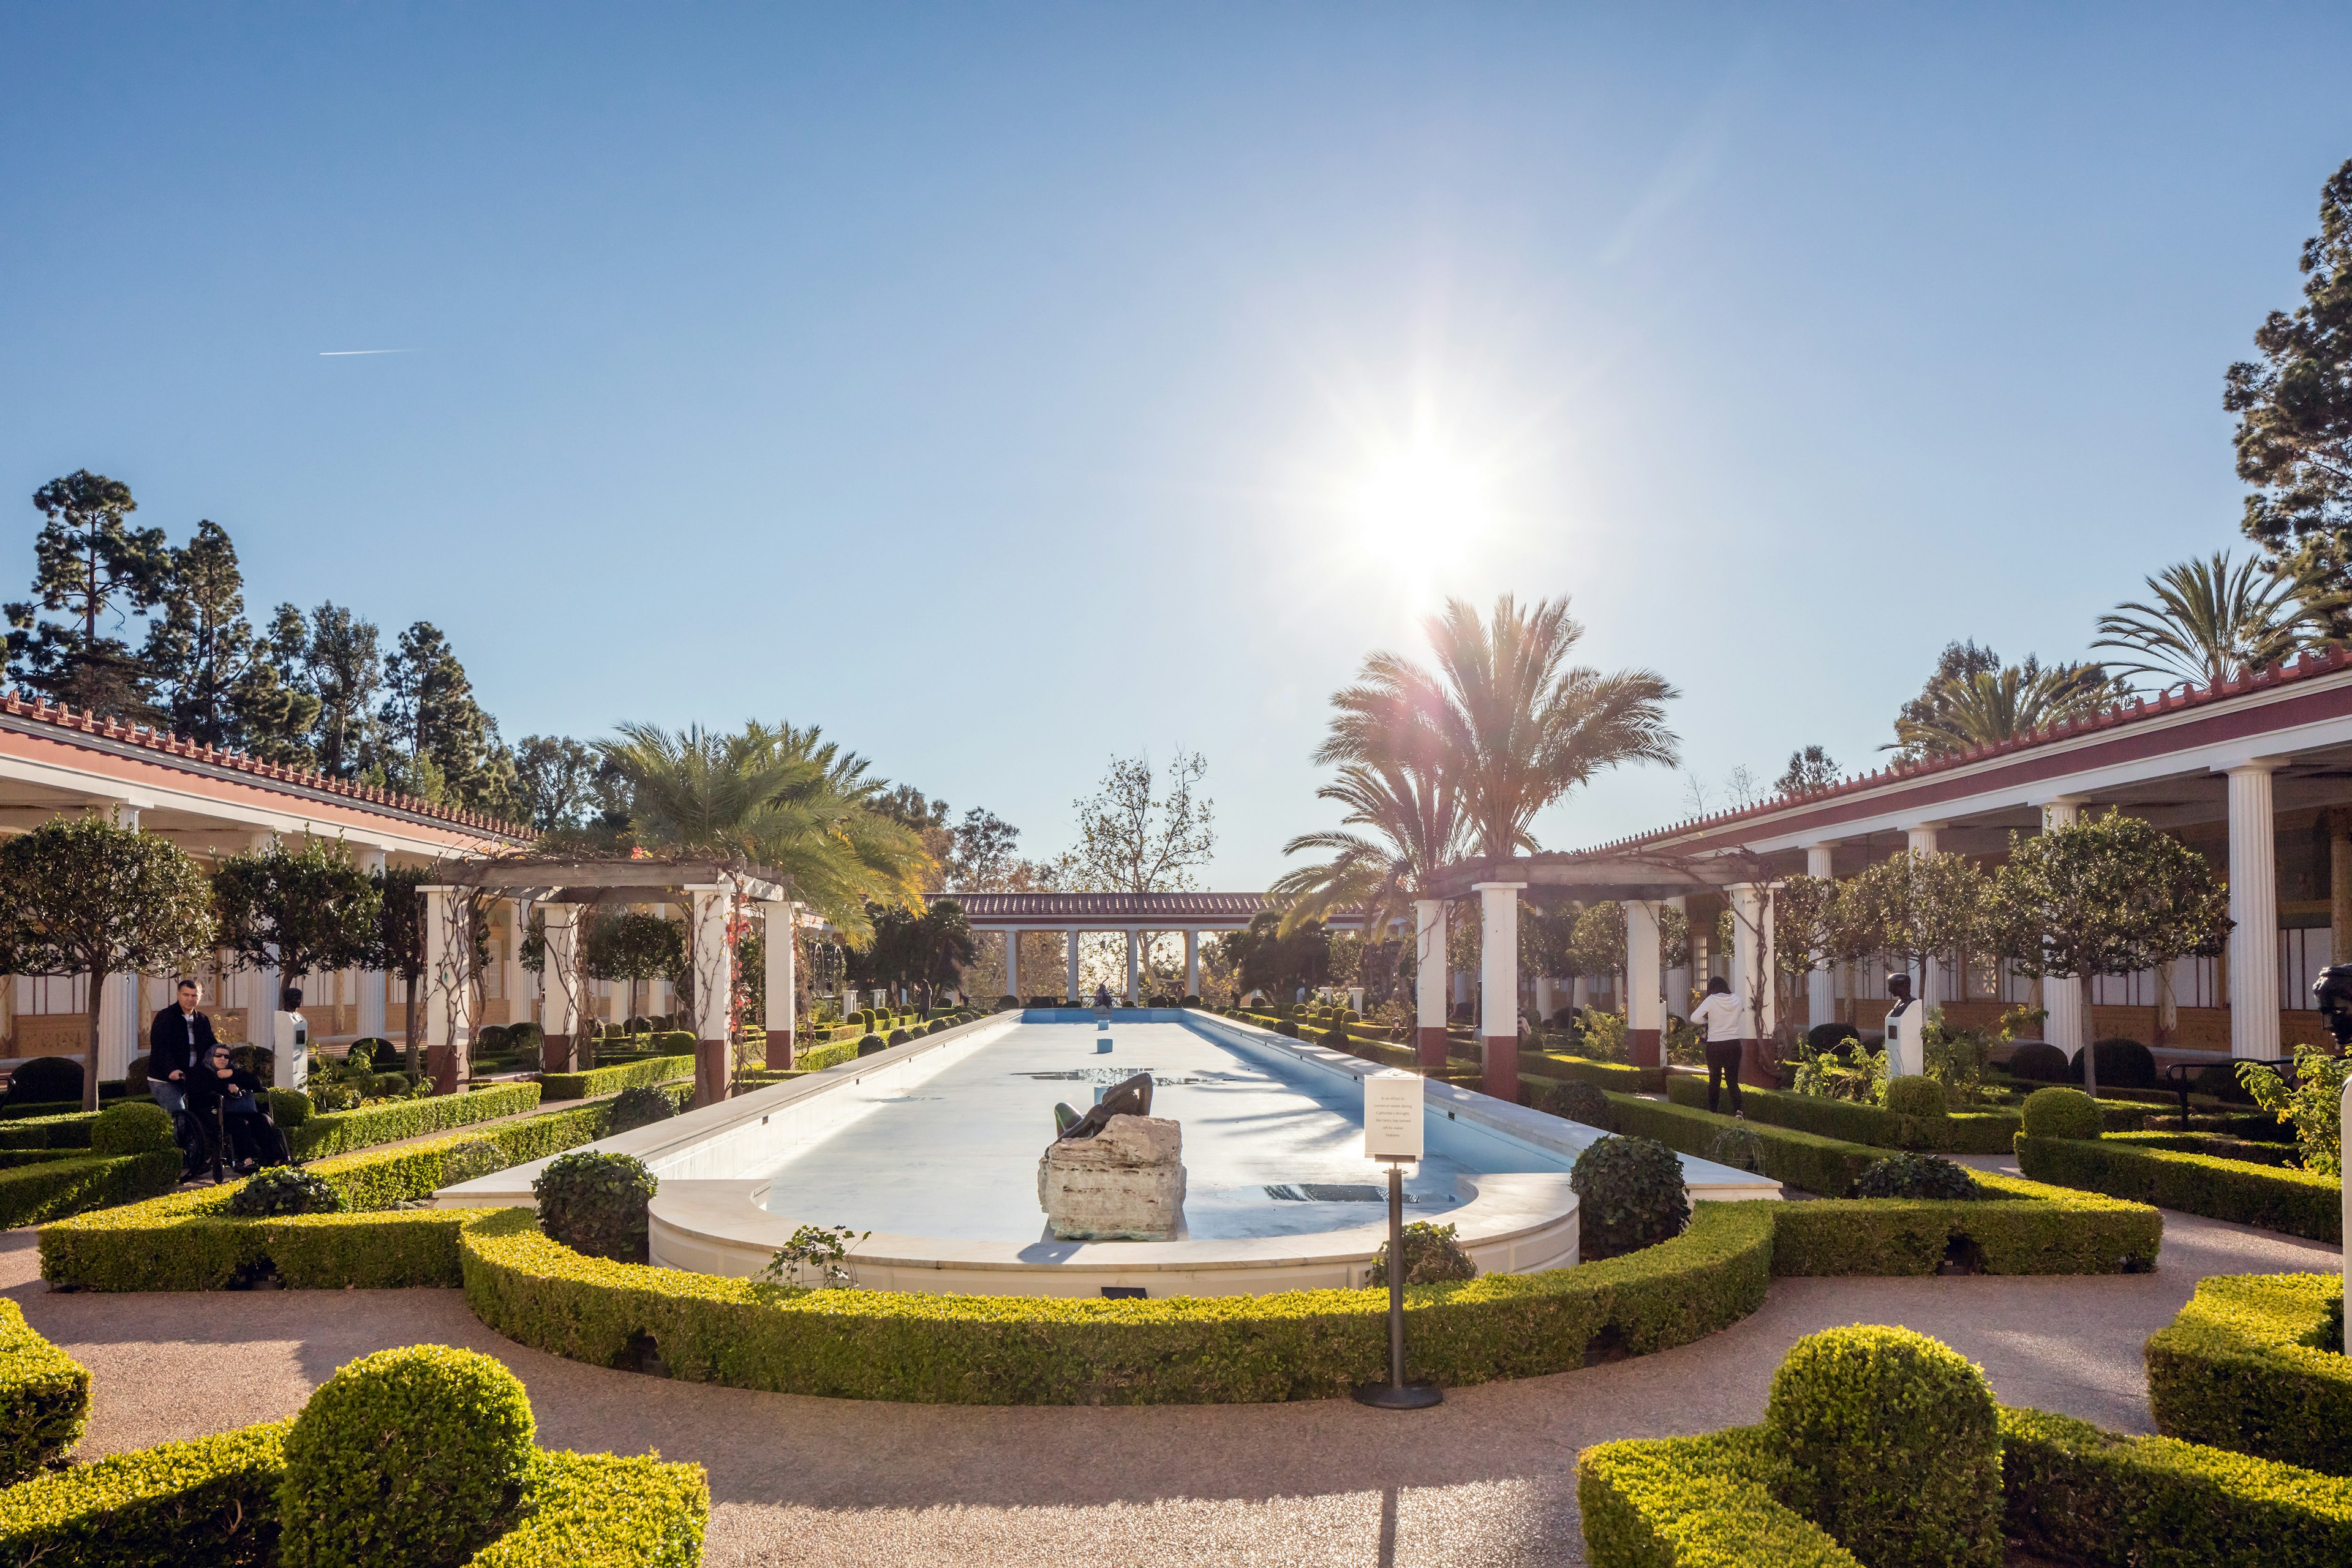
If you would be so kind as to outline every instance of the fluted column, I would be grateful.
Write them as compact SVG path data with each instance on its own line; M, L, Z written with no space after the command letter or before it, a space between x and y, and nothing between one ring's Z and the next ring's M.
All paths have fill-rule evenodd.
M2227 770L2229 851L2228 881L2230 913L2234 922L2228 944L2231 1053L2235 1058L2269 1059L2281 1055L2280 990L2273 776L2275 762L2257 760Z
M1416 1000L1416 1043L1418 1064L1427 1072L1442 1071L1446 1062L1447 941L1445 900L1433 899L1416 900L1415 994Z
M1626 941L1624 963L1629 1055L1635 1067L1656 1068L1664 1064L1662 1047L1663 1016L1660 967L1659 904L1652 900L1623 900Z
M1518 1093L1518 1005L1517 977L1517 893L1528 884L1516 882L1474 884L1482 900L1480 1031L1484 1048L1484 1092L1514 1104Z
M2045 1041L2074 1058L2090 1043L2087 1001L2087 980L2081 977L2044 976L2042 985ZM2041 808L2042 832L2072 826L2078 822L2080 801L2073 798L2059 798L2044 803Z
M1944 962L1940 954L1923 954L1920 972L1914 977L1923 1006L1940 1007L1946 1000L1947 981ZM1908 850L1918 855L1931 857L1938 853L1938 829L1945 825L1937 821L1914 825L1906 830Z
M1809 1026L1834 1023L1836 1008L1834 968L1825 962L1807 975L1807 1020ZM1808 875L1823 879L1833 879L1833 844L1823 843L1806 847Z

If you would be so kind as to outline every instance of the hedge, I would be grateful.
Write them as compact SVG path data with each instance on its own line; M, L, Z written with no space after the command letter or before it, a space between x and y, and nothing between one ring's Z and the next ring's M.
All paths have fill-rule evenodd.
M285 1128L291 1151L301 1160L337 1155L375 1145L532 1110L541 1102L541 1087L535 1082L502 1083L461 1093L394 1101L344 1112L312 1115L297 1128Z
M1386 1292L1337 1289L1248 1296L1123 1300L761 1289L751 1281L586 1258L544 1237L528 1211L504 1209L474 1219L459 1234L467 1299L483 1323L513 1341L596 1365L633 1365L650 1342L673 1377L775 1392L950 1404L1115 1404L1254 1402L1327 1397L1386 1373ZM1576 1268L1409 1288L1407 1348L1414 1374L1453 1385L1575 1369L1597 1348L1644 1352L1696 1341L1756 1310L1769 1286L1774 1205L1702 1203L1684 1236L1649 1249Z
M1850 1142L1882 1148L1950 1153L2007 1153L2022 1122L2018 1111L2009 1110L1963 1110L1938 1117L1901 1116L1877 1106L1784 1090L1751 1088L1744 1089L1741 1107L1748 1122L1779 1126ZM1705 1107L1706 1082L1695 1077L1676 1075L1667 1079L1667 1094L1676 1105Z
M661 1085L695 1075L695 1056L688 1054L652 1057L620 1066L598 1068L581 1072L541 1075L539 1081L545 1100L579 1100L614 1094L626 1088Z
M1763 1175L1826 1197L1843 1197L1869 1165L1885 1157L1885 1150L1789 1129L1738 1120L1697 1109L1612 1092L1609 1096L1617 1133L1651 1137L1685 1153L1709 1158L1717 1137L1727 1128L1742 1127L1754 1133L1760 1148Z
M1971 1172L1979 1186L1993 1195L1977 1200L1859 1199L1779 1205L1773 1265L1777 1276L1889 1276L1934 1274L1947 1260L1990 1275L2063 1275L2143 1272L2155 1267L2162 1237L2161 1216L2151 1207L1983 1172Z
M2060 1560L2112 1568L2232 1568L2253 1562L2286 1568L2332 1568L2352 1560L2352 1482L2173 1439L2120 1436L2071 1417L2007 1407L1999 1412L2006 1532ZM1578 1487L1588 1563L1600 1568L1857 1568L1857 1559L1782 1498L1800 1494L1785 1460L1759 1426L1697 1436L1609 1442L1579 1454Z
M89 1403L89 1378L88 1371L28 1327L16 1302L0 1298L0 1486L11 1485L64 1457L79 1439L85 1428Z
M2340 1276L2317 1273L2207 1277L2172 1323L2151 1336L2145 1348L2151 1408L2158 1432L2172 1437L2339 1476L2352 1476L2352 1356L2316 1347L2330 1302L2341 1296Z
M29 1115L0 1123L0 1148L12 1149L89 1148L90 1129L98 1113L78 1111Z
M277 1491L284 1471L283 1445L292 1422L278 1422L127 1453L44 1476L0 1492L0 1561L93 1568L141 1568L165 1561L259 1566L276 1561ZM709 1510L708 1484L699 1466L543 1450L536 1455L520 1522L467 1560L472 1568L683 1568L698 1561Z
M856 1058L858 1036L854 1035L848 1038L811 1049L795 1052L796 1067L807 1071L823 1070Z
M2298 1153L2294 1145L2253 1141L2226 1133L2191 1130L2188 1131L2153 1131L2105 1134L2102 1141L2122 1146L2201 1154L2218 1158L2284 1169L2297 1168Z
M2116 1141L2045 1139L2020 1135L2015 1142L2021 1172L2032 1179L2326 1242L2341 1240L2342 1187L2337 1179L2300 1171Z
M2255 1562L2277 1568L2337 1568L2352 1560L2352 1480L2174 1439L2126 1437L2066 1416L2026 1409L2004 1409L2001 1413L2003 1484L2008 1531L2064 1561L2130 1568L2155 1562L2184 1568L2231 1568Z
M0 1229L50 1222L93 1210L136 1202L173 1192L181 1179L183 1157L175 1148L114 1157L64 1157L0 1170Z
M1583 1081L1619 1093L1654 1093L1661 1091L1670 1079L1665 1068L1649 1068L1549 1052L1538 1054L1522 1051L1520 1058L1522 1077L1544 1077L1564 1081Z
M356 1213L245 1219L226 1213L237 1182L154 1199L47 1226L40 1234L41 1276L54 1287L115 1291L221 1289L272 1275L291 1288L456 1286L462 1282L457 1240L458 1225L477 1209L391 1210L391 1204L425 1198L449 1183L451 1156L467 1149L459 1174L475 1174L541 1158L602 1138L609 1122L611 1101L598 1101L395 1149L336 1157L307 1167L339 1191ZM469 1146L488 1144L498 1163L485 1165Z

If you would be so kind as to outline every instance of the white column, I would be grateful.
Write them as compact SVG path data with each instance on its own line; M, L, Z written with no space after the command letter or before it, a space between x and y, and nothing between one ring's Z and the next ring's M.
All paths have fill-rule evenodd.
M1139 933L1131 928L1125 932L1127 958L1127 997L1130 1005L1139 1005Z
M1634 1066L1656 1067L1664 1064L1661 1035L1663 1030L1658 914L1660 905L1653 900L1632 900L1623 901L1626 939L1625 959L1627 1025L1630 1054Z
M1940 1006L1946 999L1947 984L1944 962L1940 955L1929 954L1923 958L1922 972L1914 977L1922 1004L1930 1007ZM1944 824L1940 822L1926 822L1906 828L1909 851L1923 856L1937 855L1938 830Z
M1666 1012L1686 1017L1692 1005L1691 992L1694 984L1691 948L1696 945L1695 939L1686 937L1685 962L1665 971L1663 983L1664 1005ZM1687 929L1688 898L1678 894L1664 900L1664 904L1685 916Z
M274 963L253 972L253 995L247 1010L247 1043L276 1053L278 1046L277 1022L281 1005L282 974ZM264 829L253 832L248 847L255 853L265 853L278 841L276 831Z
M2231 1053L2235 1058L2276 1058L2281 1053L2280 988L2273 787L2273 760L2258 759L2227 770L2229 855L2227 872L2230 914L2235 922L2228 944Z
M503 961L504 975L503 986L508 1005L508 1021L509 1026L531 1020L531 979L522 962L522 945L527 933L527 912L522 900L516 899L509 900L509 938Z
M796 1032L796 904L786 900L762 901L763 1000L764 1062L769 1068L782 1070L795 1066Z
M1818 1026L1835 1022L1835 974L1832 967L1825 963L1807 974L1807 1021L1809 1026ZM1807 875L1826 880L1833 879L1833 844L1822 843L1806 846Z
M1067 969L1067 986L1066 998L1072 1005L1079 1005L1081 999L1079 994L1079 929L1072 928L1066 934L1066 954Z
M2041 989L2046 1016L2043 1031L2045 1041L2074 1058L2091 1043L2086 1004L2086 983L2080 977L2044 976ZM2063 796L2041 805L2042 828L2044 832L2074 826L2078 821L2080 800Z
M364 1037L384 1037L386 1025L387 979L382 971L363 970L358 972L358 1034ZM381 848L362 845L353 847L353 864L363 873L380 877L387 868L386 852Z
M1018 998L1021 994L1019 981L1018 930L1008 929L1004 932L1004 984L1005 993Z
M1473 884L1481 900L1481 995L1479 1005L1479 1032L1484 1048L1485 1092L1515 1104L1518 1091L1517 893L1528 885L1517 881Z
M697 1042L696 1106L714 1104L726 1098L730 1081L729 1017L732 988L732 951L727 936L732 889L725 885L699 885L688 888L690 900L688 917L693 922L691 951L694 1027Z
M1446 1059L1447 905L1444 900L1423 899L1415 900L1416 921L1415 973L1417 1052L1423 1068L1443 1068Z
M425 971L419 986L424 1008L423 1031L427 1073L434 1079L436 1093L455 1093L465 1084L470 1047L470 1021L466 1005L471 956L461 920L466 889L438 884L424 887Z
M1588 977L1580 973L1573 976L1570 993L1570 1007L1580 1010L1588 1007L1590 993Z
M1733 910L1733 987L1748 1003L1742 1037L1759 1040L1770 1038L1777 1025L1777 984L1772 971L1771 914L1768 884L1744 883L1729 887Z
M542 918L545 948L544 965L546 1014L542 1025L547 1039L541 1060L549 1070L568 1070L581 1059L575 1037L583 1026L568 982L573 972L579 906L562 903L541 902L538 907ZM378 1023L382 1018L382 991L378 989Z
M1195 996L1201 995L1199 959L1199 931L1187 928L1182 933L1186 975L1186 994Z

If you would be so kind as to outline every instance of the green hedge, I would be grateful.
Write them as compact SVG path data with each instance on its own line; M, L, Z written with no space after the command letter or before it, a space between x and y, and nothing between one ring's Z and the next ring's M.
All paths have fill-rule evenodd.
M661 1085L693 1076L696 1067L693 1054L653 1057L625 1065L593 1068L583 1072L542 1075L539 1081L546 1100L580 1100L614 1094L626 1088Z
M2278 1568L2338 1568L2352 1561L2352 1481L2192 1443L2119 1436L2069 1417L2033 1410L2004 1409L2001 1413L2003 1486L2008 1533L2063 1561L2121 1568L2160 1563L2170 1568L2232 1568L2253 1563Z
M276 1561L278 1489L284 1473L283 1445L291 1422L279 1422L128 1453L51 1473L0 1492L0 1562L93 1568L146 1568L157 1563L184 1562L259 1568ZM698 1563L709 1510L708 1485L700 1467L640 1458L543 1451L535 1455L520 1521L467 1560L473 1568L679 1568Z
M2015 1143L2021 1171L2032 1179L2327 1242L2341 1240L2342 1189L2338 1180L2305 1172L2115 1141L2046 1139L2020 1135Z
M2018 1112L2007 1110L1957 1111L1942 1117L1900 1116L1876 1106L1783 1090L1747 1088L1741 1102L1746 1120L1873 1147L1948 1153L2007 1153L2022 1123ZM1675 1104L1704 1108L1706 1091L1705 1081L1696 1077L1675 1075L1667 1081L1667 1094Z
M184 1161L175 1147L118 1157L64 1157L0 1170L0 1229L41 1224L99 1209L140 1201L173 1192L179 1184Z
M1582 1449L1578 1458L1578 1492L1588 1564L1596 1568L1859 1568L1859 1561L1811 1521L1779 1500L1790 1488L1787 1463L1776 1454L1762 1427L1746 1427L1699 1436L1612 1441Z
M858 1033L827 1045L796 1052L795 1060L798 1067L805 1071L818 1071L855 1059L857 1052Z
M541 1102L541 1087L535 1082L503 1083L460 1093L395 1101L333 1114L315 1114L298 1128L283 1128L296 1158L310 1159L338 1155L367 1147L532 1110Z
M459 1161L457 1175L478 1174L558 1153L605 1136L613 1103L605 1100L411 1145L320 1161L307 1167L336 1188L357 1213L245 1219L226 1213L237 1182L92 1214L45 1226L39 1238L42 1275L53 1287L119 1291L218 1289L272 1275L293 1288L455 1286L462 1282L456 1234L462 1220L478 1210L390 1210L392 1204L424 1198L450 1182L452 1157Z
M1588 1082L1614 1092L1630 1094L1660 1092L1670 1079L1665 1068L1645 1068L1622 1063L1604 1062L1560 1053L1546 1052L1538 1054L1521 1052L1521 1078L1540 1077L1564 1081Z
M1886 1156L1883 1149L1710 1113L1702 1110L1613 1092L1609 1094L1616 1132L1651 1137L1685 1153L1708 1158L1722 1131L1742 1126L1754 1133L1760 1147L1762 1173L1775 1180L1825 1197L1843 1197L1867 1167Z
M0 1486L12 1485L65 1456L79 1439L85 1428L89 1402L89 1378L88 1371L28 1327L16 1302L0 1298Z
M0 1149L89 1148L91 1129L98 1113L76 1112L30 1115L0 1123Z
M596 1365L630 1364L650 1341L673 1377L770 1391L930 1403L1055 1404L1223 1403L1325 1397L1385 1373L1385 1291L1321 1290L1254 1296L1129 1300L826 1291L764 1291L751 1281L585 1258L544 1237L527 1211L508 1209L477 1218L460 1235L468 1301L488 1327L520 1342ZM1639 1252L1571 1268L1409 1289L1407 1341L1413 1373L1450 1386L1577 1368L1597 1346L1644 1352L1697 1340L1757 1310L1769 1285L1773 1205L1703 1203L1682 1237Z
M2291 1144L2252 1141L2231 1134L2203 1131L2159 1130L2104 1134L2102 1141L2121 1146L2193 1153L2283 1169L2299 1169L2297 1150Z
M2165 1436L2339 1476L2352 1476L2352 1356L2316 1348L2330 1302L2341 1296L2340 1276L2317 1273L2207 1277L2172 1323L2149 1338L2145 1349L2150 1403L2158 1430Z
M1779 1205L1773 1270L1779 1276L1933 1275L1948 1258L1980 1273L1999 1275L2105 1274L2144 1271L2155 1267L2161 1242L2161 1215L2147 1206L1975 1171L1978 1185L1994 1195L1979 1200L1860 1199Z

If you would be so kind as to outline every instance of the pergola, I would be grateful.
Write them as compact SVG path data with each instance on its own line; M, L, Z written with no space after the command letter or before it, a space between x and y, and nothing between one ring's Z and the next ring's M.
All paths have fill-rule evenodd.
M1196 994L1201 991L1199 939L1207 932L1245 930L1256 916L1275 907L1262 893L1199 891L1153 892L950 892L939 896L958 900L972 931L1001 933L1005 942L1007 992L1021 994L1017 939L1025 932L1046 932L1063 937L1068 996L1079 994L1079 939L1087 932L1122 932L1127 945L1127 996L1131 1003L1140 1002L1141 942L1147 935L1173 933L1182 936L1187 992ZM1330 930L1358 930L1365 924L1361 913L1341 909L1324 921Z
M677 901L689 908L686 941L697 1051L696 1105L724 1100L730 1082L729 1017L735 955L729 933L741 906L752 905L772 933L782 930L785 939L764 942L765 1064L789 1069L794 1059L794 942L789 939L799 909L786 879L765 868L717 859L594 859L524 856L471 863L455 870L449 882L425 888L426 1040L435 1080L454 1085L464 1072L470 1042L461 988L470 984L470 959L458 945L467 938L460 901L478 891L512 899L542 915L546 947L545 1069L569 1070L584 1011L583 912L607 902Z

